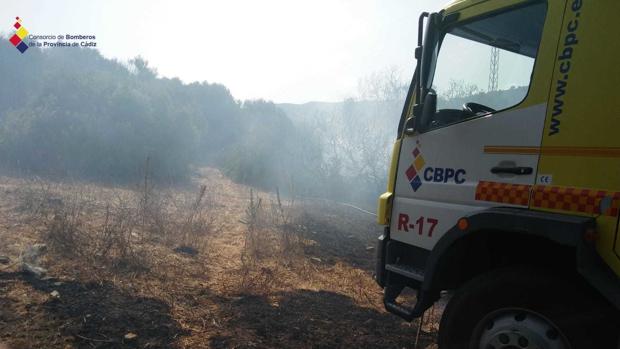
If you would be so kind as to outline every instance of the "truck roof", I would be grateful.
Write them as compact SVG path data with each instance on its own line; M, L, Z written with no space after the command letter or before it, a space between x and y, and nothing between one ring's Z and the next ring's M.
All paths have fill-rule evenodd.
M444 5L444 10L447 12L455 12L479 3L489 1L487 0L451 0L445 7Z
M475 5L487 3L490 7L485 6L481 6L480 11L482 12L487 11L490 9L497 9L498 6L510 6L518 4L527 2L527 0L505 0L501 1L481 0L451 0L444 6L443 10L448 13L457 12Z

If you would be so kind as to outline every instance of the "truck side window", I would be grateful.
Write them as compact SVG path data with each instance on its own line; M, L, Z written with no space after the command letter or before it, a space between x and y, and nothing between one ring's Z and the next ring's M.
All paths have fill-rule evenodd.
M447 30L443 37L432 84L438 98L437 105L438 109L431 124L433 128L440 127L513 107L523 101L528 92L535 60L540 42L547 8L546 3L537 3L457 25Z

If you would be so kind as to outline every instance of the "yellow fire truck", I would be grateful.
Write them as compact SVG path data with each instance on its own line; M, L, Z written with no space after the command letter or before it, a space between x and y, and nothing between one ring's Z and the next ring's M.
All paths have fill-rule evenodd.
M418 317L443 296L447 301L441 320L438 340L440 349L467 348L485 349L540 348L547 349L618 348L620 328L620 238L618 224L620 209L620 74L618 24L620 0L456 0L437 13L424 13L420 16L416 68L401 117L389 171L387 192L378 199L378 223L386 227L378 242L376 280L384 290L385 309L410 321ZM417 290L416 304L403 304L399 296L405 287Z

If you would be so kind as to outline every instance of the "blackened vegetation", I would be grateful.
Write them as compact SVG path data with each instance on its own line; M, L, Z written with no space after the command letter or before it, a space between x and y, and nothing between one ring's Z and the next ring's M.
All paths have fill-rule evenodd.
M224 311L228 318L226 326L236 329L237 336L220 336L211 338L210 345L214 348L224 348L277 347L286 342L288 347L305 348L329 348L352 347L381 348L410 348L415 339L412 328L390 314L373 309L360 306L348 297L334 292L305 290L295 290L288 292L281 292L269 298L251 295L245 295L227 304ZM244 340L248 336L253 337L251 341Z
M23 312L13 308L13 303L4 293L0 293L0 322L16 328L12 336L16 344L22 341L29 347L56 347L70 338L77 348L169 348L177 337L184 334L179 324L171 318L169 305L159 300L141 296L120 289L107 282L99 283L63 282L53 279L42 280L33 276L17 273L0 273L1 284L21 283L36 290L47 293L58 292L59 297L51 297L43 303ZM50 326L57 327L56 335L50 337ZM127 333L138 334L135 338L124 338ZM42 318L41 311L45 314Z

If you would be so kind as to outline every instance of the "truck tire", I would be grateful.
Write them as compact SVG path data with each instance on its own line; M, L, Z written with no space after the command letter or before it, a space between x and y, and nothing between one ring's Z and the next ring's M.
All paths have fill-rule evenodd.
M605 303L585 285L576 278L572 280L549 273L541 273L538 269L510 268L496 270L471 280L457 290L446 306L441 320L438 341L439 349L525 349L529 348L552 349L563 349L616 348L619 332L616 324L611 323L611 306Z

